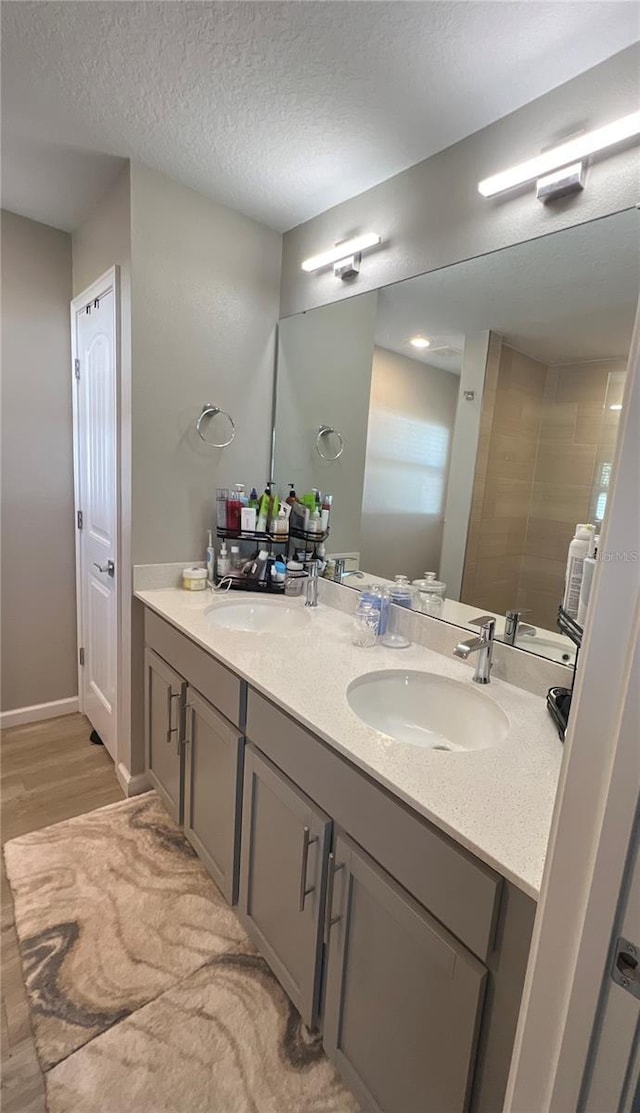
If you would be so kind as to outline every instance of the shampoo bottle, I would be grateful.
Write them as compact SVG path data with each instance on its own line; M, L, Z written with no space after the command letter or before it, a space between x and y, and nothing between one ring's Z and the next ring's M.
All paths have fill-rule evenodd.
M208 542L206 550L206 556L207 578L210 583L213 583L215 576L215 552L212 539L212 530L208 530Z
M221 579L229 575L230 564L226 541L223 540L218 559L218 567L217 565L218 577Z
M564 609L571 618L577 619L582 581L584 572L584 562L585 558L592 555L595 535L595 527L591 524L577 524L574 536L569 546L563 603Z

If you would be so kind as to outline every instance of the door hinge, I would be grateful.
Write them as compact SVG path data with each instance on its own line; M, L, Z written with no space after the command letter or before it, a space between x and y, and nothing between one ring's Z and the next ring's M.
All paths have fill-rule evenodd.
M75 379L78 380L80 379L80 362L77 357L74 361L74 371Z
M79 662L80 666L84 666L85 664L85 652L84 648L80 648L79 651Z
M77 529L82 531L83 527L83 513L80 509L77 512Z

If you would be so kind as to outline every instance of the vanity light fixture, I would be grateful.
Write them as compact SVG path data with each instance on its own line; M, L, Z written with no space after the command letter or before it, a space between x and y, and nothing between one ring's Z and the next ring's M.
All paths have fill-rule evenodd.
M410 339L411 345L418 349L425 349L430 347L431 342L428 338L421 336L415 336Z
M622 409L622 404L612 404L608 407L610 411L621 411Z
M302 269L307 272L312 272L334 264L334 276L345 279L353 276L359 272L360 266L360 258L363 251L379 245L382 241L380 236L374 233L365 233L337 243L333 248L304 260L301 265Z
M581 161L588 156L640 135L640 112L635 112L607 125L578 135L555 147L548 149L532 159L478 182L478 190L485 198L542 178L562 168L568 168L559 175L561 184L569 175L573 180L570 191L566 185L558 191L552 189L553 183L539 183L539 195L542 200L548 200L553 196L582 188Z

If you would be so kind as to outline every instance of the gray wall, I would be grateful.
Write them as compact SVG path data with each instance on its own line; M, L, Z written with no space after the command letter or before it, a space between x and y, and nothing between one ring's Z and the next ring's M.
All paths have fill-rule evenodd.
M268 477L275 335L278 307L282 236L143 166L132 165L133 346L133 563L203 559L207 530L212 525L216 487L240 482L264 484ZM238 432L232 445L222 451L205 447L195 433L195 422L205 401L215 404L232 414Z
M363 497L360 565L365 571L390 579L398 572L417 579L429 570L439 573L446 489L453 430L460 380L459 376L377 346L374 352Z
M335 495L327 553L359 553L361 516L377 298L375 291L342 304L330 306L283 321L279 329L278 380L274 478L281 493L285 493L289 482L295 483L298 495L314 488ZM315 442L320 424L332 425L343 435L344 454L334 462L323 461L316 451ZM339 441L326 437L325 456L338 452Z
M280 316L285 316L561 229L636 205L640 180L640 152L637 145L617 148L592 162L584 192L547 206L538 203L532 187L487 200L476 191L479 179L523 161L572 132L599 126L638 109L640 46L635 45L450 148L288 232L284 238ZM362 272L353 282L336 281L331 269L308 275L299 268L302 260L361 230L378 232L385 241L381 248L363 256Z
M74 519L69 308L71 293L71 241L68 234L4 211L2 217L2 540L1 706L4 711L77 696Z
M132 472L131 563L187 562L204 557L207 529L213 525L215 488L239 482L265 482L268 477L273 379L282 236L135 162L131 167L132 334L131 417ZM144 772L142 704L142 608L134 599L131 617L131 707L129 737L122 746L124 764L133 775ZM223 451L205 447L195 433L195 422L205 401L218 405L232 414L238 431L233 444Z

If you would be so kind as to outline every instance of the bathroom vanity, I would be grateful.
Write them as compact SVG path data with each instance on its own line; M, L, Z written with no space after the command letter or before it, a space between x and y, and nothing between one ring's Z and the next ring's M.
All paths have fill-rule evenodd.
M307 1024L321 1029L325 1051L365 1109L388 1113L493 1111L502 1108L562 750L541 697L496 680L486 697L508 726L499 744L446 754L392 738L369 726L349 705L346 689L369 671L408 668L475 692L468 666L416 644L406 651L356 649L350 643L350 617L324 605L311 612L301 602L273 601L273 628L266 634L248 633L224 615L229 600L197 597L175 589L137 592L145 607L146 746L149 778L227 899L234 904L252 939ZM278 634L278 614L286 629Z

